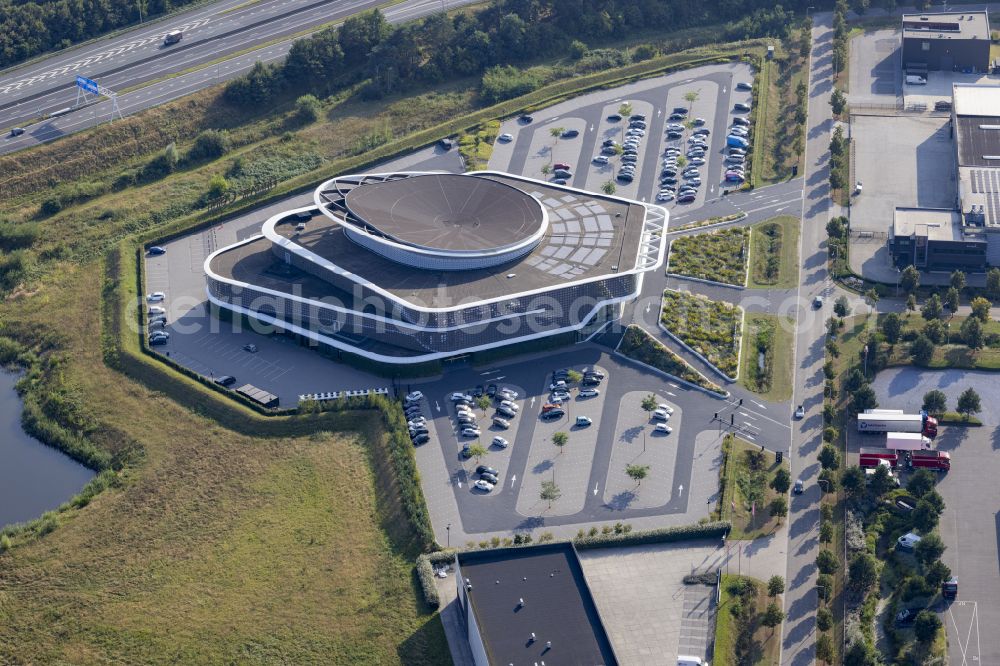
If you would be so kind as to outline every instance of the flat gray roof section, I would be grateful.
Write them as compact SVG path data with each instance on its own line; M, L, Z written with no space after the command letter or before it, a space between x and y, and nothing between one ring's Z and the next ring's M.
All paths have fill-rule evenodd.
M961 216L958 211L950 209L938 209L898 207L894 209L893 230L893 237L899 237L926 236L929 240L946 241L965 241L961 225Z
M955 83L952 87L953 93L953 107L956 116L977 116L985 118L995 118L1000 115L1000 85L959 83Z
M901 26L904 38L959 39L977 39L990 40L990 34L988 16L985 11L973 11L969 12L909 14L903 14Z
M505 666L509 664L571 664L575 666L613 666L618 662L572 544L564 543L520 548L511 548L461 553L457 555L461 574L471 585L468 595L490 663ZM532 632L536 638L530 641Z
M367 184L353 189L346 194L346 206L357 217L387 237L400 243L425 249L467 252L498 249L514 245L536 233L544 221L543 211L538 202L522 191L510 185L483 177L449 174L428 174Z

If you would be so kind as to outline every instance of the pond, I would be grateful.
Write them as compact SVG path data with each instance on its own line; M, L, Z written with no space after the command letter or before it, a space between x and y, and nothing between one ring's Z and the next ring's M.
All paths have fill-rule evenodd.
M47 511L54 509L77 494L96 473L59 451L43 444L25 433L21 426L22 403L14 388L19 375L0 371L0 527L13 523L28 521L39 517Z

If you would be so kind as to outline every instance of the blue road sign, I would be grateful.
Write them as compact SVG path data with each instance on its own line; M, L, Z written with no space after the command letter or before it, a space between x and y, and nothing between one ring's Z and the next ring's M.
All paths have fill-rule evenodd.
M85 91L94 94L99 94L99 90L97 82L87 78L77 75L76 78L76 86Z

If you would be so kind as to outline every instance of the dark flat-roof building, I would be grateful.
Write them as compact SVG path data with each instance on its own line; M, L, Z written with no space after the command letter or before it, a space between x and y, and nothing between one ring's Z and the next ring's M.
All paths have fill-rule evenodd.
M618 662L589 588L575 550L571 542L519 548L511 548L460 553L457 557L456 576L459 604L463 612L468 639L476 666L532 666L536 664L587 666L613 666Z
M216 306L258 320L316 343L380 363L396 365L431 361L563 333L583 338L620 315L622 304L640 292L643 274L663 265L668 214L663 207L497 172L462 174L400 172L342 176L323 183L314 193L315 206L278 213L263 223L262 233L215 252L205 260L209 301Z
M952 71L989 72L990 54L990 32L988 14L984 11L948 13L903 14L901 23L902 39L902 67L909 73L919 73L929 71Z

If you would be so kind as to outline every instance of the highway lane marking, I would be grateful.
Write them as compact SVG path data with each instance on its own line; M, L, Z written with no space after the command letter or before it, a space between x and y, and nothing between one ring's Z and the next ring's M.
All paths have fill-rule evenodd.
M758 418L754 416L749 413L740 411L740 415L755 420Z

